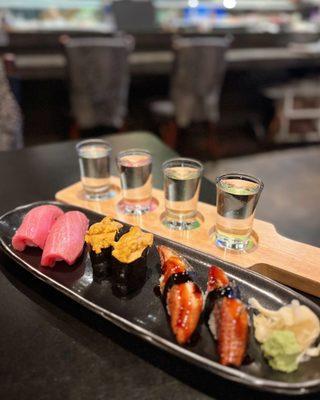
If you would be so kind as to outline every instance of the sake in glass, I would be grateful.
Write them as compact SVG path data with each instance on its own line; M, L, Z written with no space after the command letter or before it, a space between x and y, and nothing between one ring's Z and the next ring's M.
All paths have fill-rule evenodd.
M217 195L217 217L215 229L215 237L216 245L223 248L242 251L247 249L249 246L255 212L258 201L264 186L261 180L252 176L235 173L231 173L220 176L216 179Z
M79 142L75 147L78 153L81 179L84 191L88 200L103 200L107 198L113 197L115 193L111 190L110 177L110 158L112 149L108 142L101 139L90 139Z
M152 198L152 156L148 151L140 149L130 149L119 153L117 157L117 163L119 171L123 198L118 204L118 210L123 213L135 215L141 215L153 210L154 206Z
M196 160L185 158L175 158L165 162L162 166L164 178L165 211L162 217L162 223L170 229L181 230L189 230L199 228L201 221L197 212L197 205L199 196L201 180L203 169L202 164Z

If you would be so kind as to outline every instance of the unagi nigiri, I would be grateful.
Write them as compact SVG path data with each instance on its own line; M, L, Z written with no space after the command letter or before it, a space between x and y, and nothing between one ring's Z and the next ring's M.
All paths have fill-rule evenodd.
M72 265L81 254L84 246L84 240L88 225L89 222L86 216L80 211L70 211L59 217L50 231L46 241L41 260L41 265L51 267L58 261L64 260L67 264Z
M218 346L219 362L223 365L239 367L242 363L245 355L248 341L249 319L247 311L245 306L240 299L235 297L235 289L231 286L228 278L222 269L213 265L209 271L207 290L207 308L209 305L209 314L208 325L211 332L217 341Z
M179 344L186 344L191 338L197 327L203 308L203 296L201 291L197 284L192 281L192 268L183 257L168 247L161 245L157 247L160 257L161 265L160 290L164 300L170 320L171 328Z
M63 211L58 207L54 205L42 205L33 208L24 216L22 223L16 232L12 239L12 245L15 250L22 251L24 250L26 246L37 247L43 249L50 230L59 216L63 215Z

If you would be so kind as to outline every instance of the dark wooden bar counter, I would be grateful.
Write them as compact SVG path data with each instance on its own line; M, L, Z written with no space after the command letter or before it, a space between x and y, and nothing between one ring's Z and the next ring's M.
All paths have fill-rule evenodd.
M258 397L262 400L286 398L281 396L253 392L239 385L214 376L156 348L123 331L63 296L39 281L0 253L0 300L1 304L0 319L1 332L0 347L1 360L0 367L0 398L9 400L24 399L53 400L62 399L132 399L167 399L202 400L211 398L225 400L246 400ZM58 190L78 180L79 176L76 153L74 149L75 142L65 142L28 148L15 152L2 153L0 157L0 214L19 205L39 200L53 199ZM114 148L113 155L128 147L144 147L152 152L155 160L154 173L154 185L161 188L162 182L161 163L176 154L152 135L145 133L114 135L108 138ZM201 201L215 203L215 185L204 178L202 185ZM306 397L315 400L317 395ZM269 185L266 190L273 191Z

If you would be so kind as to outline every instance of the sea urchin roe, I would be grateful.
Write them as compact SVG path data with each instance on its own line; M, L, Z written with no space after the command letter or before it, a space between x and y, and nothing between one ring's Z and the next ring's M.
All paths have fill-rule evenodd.
M114 243L114 249L111 254L118 260L123 263L130 263L136 260L142 256L142 254L146 248L152 246L153 242L153 235L149 233L142 232L140 228L135 226L130 229L130 231L122 236L119 241Z
M113 243L115 239L117 233L123 226L122 224L114 220L109 217L105 217L103 220L98 223L91 225L85 236L85 241L91 246L93 251L97 254L101 253L102 249L110 247Z

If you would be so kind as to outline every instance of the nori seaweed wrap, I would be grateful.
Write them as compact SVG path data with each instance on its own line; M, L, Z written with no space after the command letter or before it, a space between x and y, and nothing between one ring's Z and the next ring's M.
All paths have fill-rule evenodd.
M111 275L112 287L114 293L120 296L125 296L138 290L144 285L147 275L147 257L149 250L153 243L153 234L142 232L139 227L132 227L129 231L120 238L119 241L114 243L114 248L111 259L112 263Z
M91 225L85 237L85 241L90 247L90 257L92 265L94 277L99 278L104 278L109 274L110 266L111 255L113 247L112 247L114 242L117 238L119 232L123 226L120 222L115 221L108 217L106 217L98 223Z
M99 278L104 278L109 275L110 271L110 261L112 249L112 247L110 246L107 248L102 249L100 253L97 253L91 249L89 254L93 270L93 273L94 277Z

